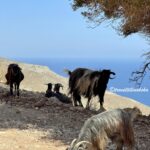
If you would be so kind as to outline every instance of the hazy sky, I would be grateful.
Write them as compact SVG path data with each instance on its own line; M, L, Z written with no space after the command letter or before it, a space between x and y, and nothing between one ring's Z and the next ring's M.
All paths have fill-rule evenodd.
M148 50L148 44L146 40L138 35L134 35L127 38L124 38L118 35L116 31L104 24L94 29L88 28L89 25L83 17L81 16L79 11L73 12L69 0L9 0L1 1L0 8L0 56L9 58L12 57L25 57L23 58L42 57L83 57L102 58L107 59L112 58L127 59L138 59L142 53Z

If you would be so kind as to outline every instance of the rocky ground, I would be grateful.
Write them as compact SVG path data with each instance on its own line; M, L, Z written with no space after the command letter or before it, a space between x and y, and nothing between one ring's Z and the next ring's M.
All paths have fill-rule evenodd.
M36 150L64 150L74 138L76 138L85 120L98 112L94 111L86 110L82 108L75 108L70 105L72 104L64 104L60 102L55 98L45 98L43 93L25 91L25 90L21 91L21 95L19 98L14 96L9 96L8 89L4 88L5 87L0 87L0 146L0 150L31 150L29 149ZM137 150L150 150L150 116L141 116L134 121L134 126L136 142L136 146ZM110 143L107 150L113 150L114 146Z

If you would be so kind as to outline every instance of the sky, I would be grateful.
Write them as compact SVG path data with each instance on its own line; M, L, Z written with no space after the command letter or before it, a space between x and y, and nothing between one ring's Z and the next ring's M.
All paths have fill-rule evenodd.
M90 24L86 20L80 13L80 11L73 11L71 5L71 0L43 0L6 0L1 2L0 9L0 56L8 58L47 58L51 57L78 58L82 58L119 59L139 59L142 53L146 52L149 48L148 43L145 38L137 34L125 38L119 35L115 30L108 26L108 23L104 23L100 26L94 29L89 28Z

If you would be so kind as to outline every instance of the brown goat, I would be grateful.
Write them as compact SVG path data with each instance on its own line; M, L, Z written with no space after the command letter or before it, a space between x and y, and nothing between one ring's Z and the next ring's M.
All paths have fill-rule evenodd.
M124 145L128 147L128 150L133 150L135 142L134 139L134 134L132 124L132 116L137 117L137 115L141 114L141 111L138 109L133 109L133 110L129 112L125 110L121 109L115 109L113 110L107 111L100 114L94 116L88 119L84 124L81 130L77 139L73 140L69 148L66 149L69 150L86 150L84 149L93 150L105 150L107 143L108 139L109 139L114 143L117 145L116 150L122 150Z

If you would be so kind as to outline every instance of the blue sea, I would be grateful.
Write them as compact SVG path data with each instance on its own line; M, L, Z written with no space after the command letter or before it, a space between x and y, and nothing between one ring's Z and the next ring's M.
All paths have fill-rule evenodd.
M146 105L150 106L150 81L149 77L145 77L140 89L137 89L135 83L130 81L131 75L132 72L137 70L141 67L141 62L134 60L128 60L130 61L124 60L107 60L93 59L83 58L85 59L77 58L71 58L73 59L65 58L18 58L13 59L15 60L27 63L42 65L48 66L51 70L65 77L67 77L63 70L66 69L73 70L78 67L84 67L89 68L95 70L106 69L110 69L114 72L116 73L116 78L112 80L109 80L108 86L108 90L109 90L118 94L124 96L135 99L136 100Z

